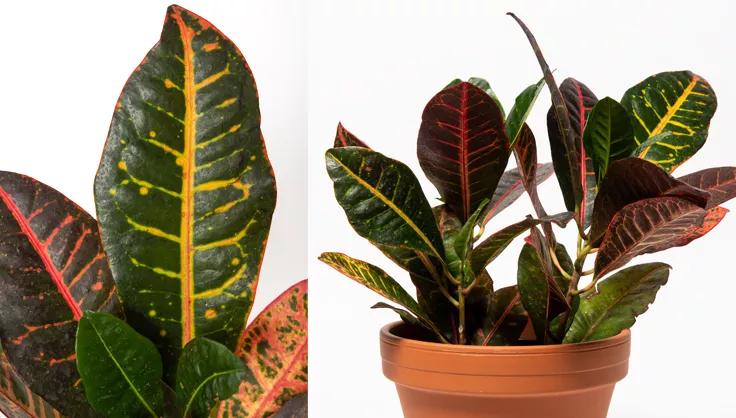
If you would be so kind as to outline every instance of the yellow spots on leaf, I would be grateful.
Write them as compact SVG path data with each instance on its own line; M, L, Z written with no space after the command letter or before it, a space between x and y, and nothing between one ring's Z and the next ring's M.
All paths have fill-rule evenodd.
M140 187L139 190L139 194L142 196L144 196L148 195L149 191L150 190L146 187Z
M155 317L157 314L158 313L154 310L150 310L148 313L149 316L151 317Z
M239 130L241 126L241 124L237 124L228 129L230 133L233 133Z
M116 196L117 192L117 191L115 187L113 187L109 189L109 192L111 196Z
M206 52L210 52L221 48L219 43L215 42L211 43L204 44L202 47L202 50Z
M218 109L219 109L227 107L237 102L238 99L235 96L234 98L230 98L225 100L216 106L214 107Z
M165 79L164 82L164 84L165 88L170 89L182 90L182 88L169 79Z
M208 319L213 319L217 317L217 312L213 309L207 309L205 312L205 318Z
M126 165L125 161L120 161L119 163L118 161L117 167L121 170L126 171L127 169L127 163Z
M149 132L149 136L152 138L155 138L157 134L156 132L152 130L152 131Z
M236 257L232 258L230 263L232 266L236 266L241 263L240 262L239 258Z
M254 155L253 154L250 158L251 161L255 161L256 160L256 156Z
M120 139L119 142L122 145L124 145L128 142L124 139Z
M167 335L167 334L166 330L162 329L159 331L159 335L163 337Z

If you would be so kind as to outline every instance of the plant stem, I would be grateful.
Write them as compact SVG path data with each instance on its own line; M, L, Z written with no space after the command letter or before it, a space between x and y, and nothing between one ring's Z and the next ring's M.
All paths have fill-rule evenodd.
M458 333L459 337L458 340L461 345L465 344L465 296L463 291L462 286L458 286L458 304L459 316Z
M571 274L566 271L561 265L555 251L552 251L551 248L549 252L552 261L555 266L563 277L564 277L568 280L571 280Z
M454 306L458 307L458 301L450 293L438 272L433 263L429 259L426 254L419 252L414 252L420 260L424 266L430 273L437 284L440 291Z

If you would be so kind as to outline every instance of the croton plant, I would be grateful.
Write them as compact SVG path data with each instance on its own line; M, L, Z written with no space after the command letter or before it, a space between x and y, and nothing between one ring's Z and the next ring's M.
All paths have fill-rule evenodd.
M636 256L686 244L706 234L720 222L728 211L719 205L736 195L736 167L711 168L675 178L671 173L704 145L717 98L706 80L690 71L665 72L648 77L625 92L620 102L608 97L599 100L591 89L572 77L557 84L530 30L514 16L523 29L542 68L543 78L520 93L507 115L486 80L453 81L433 97L424 109L417 142L417 154L421 168L440 194L442 205L431 207L412 171L404 164L380 154L339 125L334 147L326 152L327 170L334 183L335 195L356 232L376 245L387 257L409 272L416 290L416 300L382 269L340 253L323 253L321 260L395 304L378 303L375 307L394 309L407 324L426 330L427 339L450 344L503 345L574 343L606 338L632 326L637 316L646 311L668 278L670 266L656 262L624 267ZM553 163L539 163L534 134L525 121L545 83L552 96L546 122ZM493 261L519 236L525 236L518 262L516 285L494 289ZM490 220L527 191L535 214L489 234L484 233ZM549 215L539 198L536 186L555 172L567 210ZM555 229L572 222L577 230L577 241L567 248L555 237ZM505 170L512 155L517 167Z
M305 280L289 288L247 326L276 199L275 180L261 134L258 97L253 76L238 47L207 21L176 5L168 9L161 38L128 80L117 103L94 186L98 221L53 188L20 174L0 171L0 368L5 378L0 380L0 409L9 417L265 417L275 415L284 403L307 391L307 285Z

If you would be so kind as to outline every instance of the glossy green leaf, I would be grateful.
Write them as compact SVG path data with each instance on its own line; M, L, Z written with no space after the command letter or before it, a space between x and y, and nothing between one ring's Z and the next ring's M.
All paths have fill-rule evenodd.
M543 89L545 85L545 81L543 77L538 82L527 87L519 94L515 100L514 106L512 107L506 120L506 132L511 148L515 144L536 100Z
M580 304L572 324L563 341L565 343L575 343L602 339L617 335L622 330L630 328L635 322L637 316L645 312L654 300L657 292L668 280L670 266L663 263L649 263L630 267L620 271L600 283L597 289L581 295Z
M250 312L276 197L274 178L261 133L258 97L252 73L238 48L209 22L178 6L171 6L167 12L161 37L126 83L116 107L95 183L95 199L105 247L132 326L157 344L163 356L167 381L171 381L171 369L183 346L200 334L233 348Z
M422 169L438 190L443 201L463 222L468 219L484 199L492 195L506 167L510 153L509 143L505 133L503 116L494 101L480 89L467 82L464 82L444 89L433 97L424 109L417 142L417 155Z
M617 102L609 97L605 97L596 104L590 113L584 131L584 144L587 155L591 158L599 182L604 178L610 162L631 156L635 151L637 144L634 139L633 129L628 112Z
M62 414L77 417L96 416L85 398L83 387L77 384L79 377L75 364L76 354L74 344L77 325L84 309L120 313L120 308L115 287L100 240L96 221L91 216L56 190L29 177L7 172L0 172L0 272L0 304L2 311L0 318L0 335L3 347L10 362L33 392L41 396Z
M707 233L721 221L726 211L720 208L710 212L686 199L675 197L658 197L638 201L626 206L614 216L602 240L595 262L595 277L601 277L614 270L623 266L635 257L642 254L651 253L678 246L683 246Z
M334 183L335 196L345 211L351 224L358 234L377 244L413 249L443 259L443 245L432 211L422 191L418 181L410 169L401 162L388 158L379 153L363 148L349 147L329 149L326 154L327 170Z
M0 413L4 414L6 418L62 418L62 415L42 398L30 390L30 388L15 371L10 364L1 347L0 350L0 375L3 377L0 380Z
M638 158L627 158L610 163L607 175L601 184L595 202L589 240L594 245L598 245L615 214L627 205L640 200L664 196L674 196L686 199L700 206L705 207L710 197L709 193L691 186L686 183L674 178L652 163Z
M481 225L485 225L491 219L518 199L523 193L525 189L524 180L518 168L514 168L505 172L501 178L489 204L486 207L479 223ZM539 185L550 177L554 172L554 168L552 163L537 164L535 171L536 184Z
M176 395L184 417L200 418L207 417L219 400L226 399L237 392L242 381L247 379L255 384L255 379L248 371L243 361L234 354L225 346L207 338L200 337L193 340L184 347L176 370Z
M735 197L736 197L736 167L718 167L716 168L710 168L706 169L680 177L678 180L708 192L710 196L707 203L708 208L715 207Z
M704 143L707 136L708 128L717 106L717 100L714 92L708 82L701 77L689 71L662 72L651 76L626 91L621 102L629 112L634 122L634 132L637 143L646 145L637 150L638 156L653 162L670 173L697 152ZM649 141L663 133L672 133L655 140Z
M472 250L473 240L474 233L478 218L481 212L489 201L487 199L482 202L475 212L454 235L451 243L453 247L453 251L459 262L461 267L461 272L459 276L460 282L463 287L466 287L475 280L476 276L470 267L470 261L469 256Z
M87 311L79 322L76 341L77 357L77 367L82 378L87 398L97 412L108 418L162 417L163 405L163 392L161 386L163 368L160 356L154 344L137 332L123 321L107 313L96 313Z
M269 417L281 409L285 402L307 391L307 281L303 280L289 288L270 303L246 329L240 337L235 354L241 358L254 378L244 380L235 394L219 405L217 413L210 415L222 418L245 417Z
M521 221L504 228L492 234L474 248L471 255L471 265L474 272L479 273L489 264L503 252L514 239L531 228L544 222L551 222L563 227L572 219L573 215L571 212L564 212L541 219L537 219L529 217Z
M340 122L338 125L333 146L336 148L342 147L355 146L367 148L371 148L345 128Z
M500 100L493 89L488 81L482 78L478 77L469 77L467 82L479 88L488 94L494 101L501 112L502 116L506 119L506 115L504 109ZM454 86L463 82L463 80L459 79L455 79L448 83L445 88Z

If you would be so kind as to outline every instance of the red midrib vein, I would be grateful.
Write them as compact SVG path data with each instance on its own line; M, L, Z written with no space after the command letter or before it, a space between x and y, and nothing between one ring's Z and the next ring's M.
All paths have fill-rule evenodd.
M37 254L42 261L46 270L65 301L71 310L75 320L79 320L82 316L82 310L64 283L63 276L53 263L45 248L38 238L25 217L22 214L10 195L0 186L0 197L5 205L9 210L24 234L28 239Z
M459 125L460 129L460 159L461 189L463 201L463 209L465 220L470 216L470 202L469 183L467 166L468 164L467 136L466 127L468 92L468 88L464 84L461 93L461 99L460 108L461 108Z
M584 229L586 215L587 195L587 171L586 162L587 156L585 151L583 135L586 123L584 100L582 89L578 83L575 83L575 86L579 102L580 116L580 160L579 169L581 180L582 191L581 196L580 220L580 224Z

